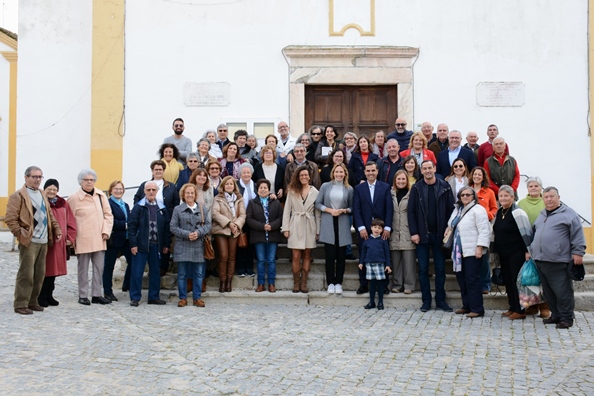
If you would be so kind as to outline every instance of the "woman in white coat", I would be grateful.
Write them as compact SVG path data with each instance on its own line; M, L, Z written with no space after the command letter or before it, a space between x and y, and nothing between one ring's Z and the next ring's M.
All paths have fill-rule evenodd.
M481 288L480 271L482 257L485 253L490 243L490 227L486 211L477 201L476 192L470 187L462 187L457 194L458 201L448 223L447 235L451 234L452 242L451 246L452 252L453 268L461 290L463 306L455 311L456 314L465 314L470 318L484 316L483 296Z
M319 221L320 213L314 206L319 193L317 189L310 185L309 169L305 166L300 166L294 173L291 182L288 187L287 199L283 213L282 230L284 235L288 240L287 248L292 249L292 270L294 282L293 293L308 293L307 281L311 265L311 250L316 247L319 234Z

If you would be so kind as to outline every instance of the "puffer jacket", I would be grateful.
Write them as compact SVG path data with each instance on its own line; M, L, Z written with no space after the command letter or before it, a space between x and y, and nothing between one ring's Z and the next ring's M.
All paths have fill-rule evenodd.
M456 227L459 233L462 246L462 251L463 257L470 257L475 256L476 246L483 246L483 255L490 244L490 237L491 231L487 213L485 209L479 204L473 202L462 208L456 203L456 208L451 215L447 225L451 227L453 220L461 209L463 216Z
M410 191L401 199L400 203L398 203L396 192L393 188L391 192L394 210L394 213L392 223L392 232L389 239L389 246L390 250L412 250L416 249L416 245L412 242L408 224L408 217L407 213Z
M234 203L236 216L233 216L231 210L223 193L221 193L215 197L212 210L212 235L222 235L231 236L231 230L229 226L231 222L236 224L240 230L242 229L246 219L246 211L242 196L238 195Z

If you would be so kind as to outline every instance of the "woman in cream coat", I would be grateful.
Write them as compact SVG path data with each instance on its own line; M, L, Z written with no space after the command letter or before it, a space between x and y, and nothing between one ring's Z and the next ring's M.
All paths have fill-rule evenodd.
M392 265L393 270L392 275L393 276L391 290L396 293L404 292L406 294L412 294L416 281L416 245L411 241L411 237L408 225L408 216L407 216L409 196L410 191L409 186L408 174L404 169L400 169L395 173L393 186L391 192L394 210L392 225L392 231L389 241Z
M226 176L221 182L219 194L214 198L212 220L212 231L215 241L215 249L218 254L220 283L219 292L232 292L232 282L235 271L236 258L238 239L246 219L246 213L243 199L232 176Z
M288 240L288 248L292 249L292 270L294 282L293 293L301 292L308 293L307 281L311 265L311 249L316 247L319 234L319 211L315 209L315 202L318 195L318 190L310 184L309 169L305 166L300 166L293 174L291 182L288 187L287 199L283 213L282 230L284 235Z
M490 228L486 210L477 202L476 192L470 187L462 187L457 195L458 199L453 212L448 222L448 228L445 233L452 232L452 253L453 269L459 284L462 297L463 306L455 311L456 314L465 314L470 318L484 316L483 296L481 288L480 272L482 257L485 253L490 243Z

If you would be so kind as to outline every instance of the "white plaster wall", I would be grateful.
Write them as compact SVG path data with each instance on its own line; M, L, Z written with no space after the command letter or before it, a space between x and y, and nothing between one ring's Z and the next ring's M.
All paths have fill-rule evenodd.
M17 188L21 185L25 168L31 164L43 168L45 178L59 179L61 195L68 195L78 187L76 177L79 170L90 165L90 124L92 0L56 0L49 2L42 0L20 0L19 5L19 58L17 124Z
M10 63L2 56L0 56L0 196L8 196L8 135L10 119L9 114L10 73ZM13 51L11 48L0 42L0 51Z

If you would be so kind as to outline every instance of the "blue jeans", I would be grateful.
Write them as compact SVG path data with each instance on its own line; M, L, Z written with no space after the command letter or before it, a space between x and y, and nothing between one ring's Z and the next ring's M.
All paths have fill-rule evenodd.
M266 275L266 263L268 264L268 268L267 272L269 285L275 285L276 269L276 263L275 259L278 243L274 242L266 242L264 243L256 243L254 246L257 259L257 269L258 285L265 285Z
M422 298L423 304L431 304L432 298L430 287L430 282L428 274L429 264L429 251L432 250L434 262L435 274L435 298L436 304L445 303L445 258L441 250L442 246L442 241L434 234L429 234L429 243L421 243L416 246L416 252L419 265L419 281L422 294Z
M481 261L480 274L480 279L481 283L482 291L491 291L491 282L490 259L490 255L488 249L482 257Z
M149 268L149 293L148 300L158 300L160 291L160 257L159 244L149 244L149 252L137 252L137 254L132 256L132 264L130 284L130 299L138 301L141 299L141 293L143 276L145 265L148 260Z
M198 299L201 295L201 289L206 266L206 262L178 262L178 290L180 299L187 299L187 276L188 272L192 272L193 284L193 299Z
M113 294L113 275L115 263L120 252L126 259L127 265L123 282L122 289L126 290L130 290L130 285L131 265L132 257L129 242L127 239L125 244L119 248L111 246L107 248L105 253L103 279L103 286L104 294Z

